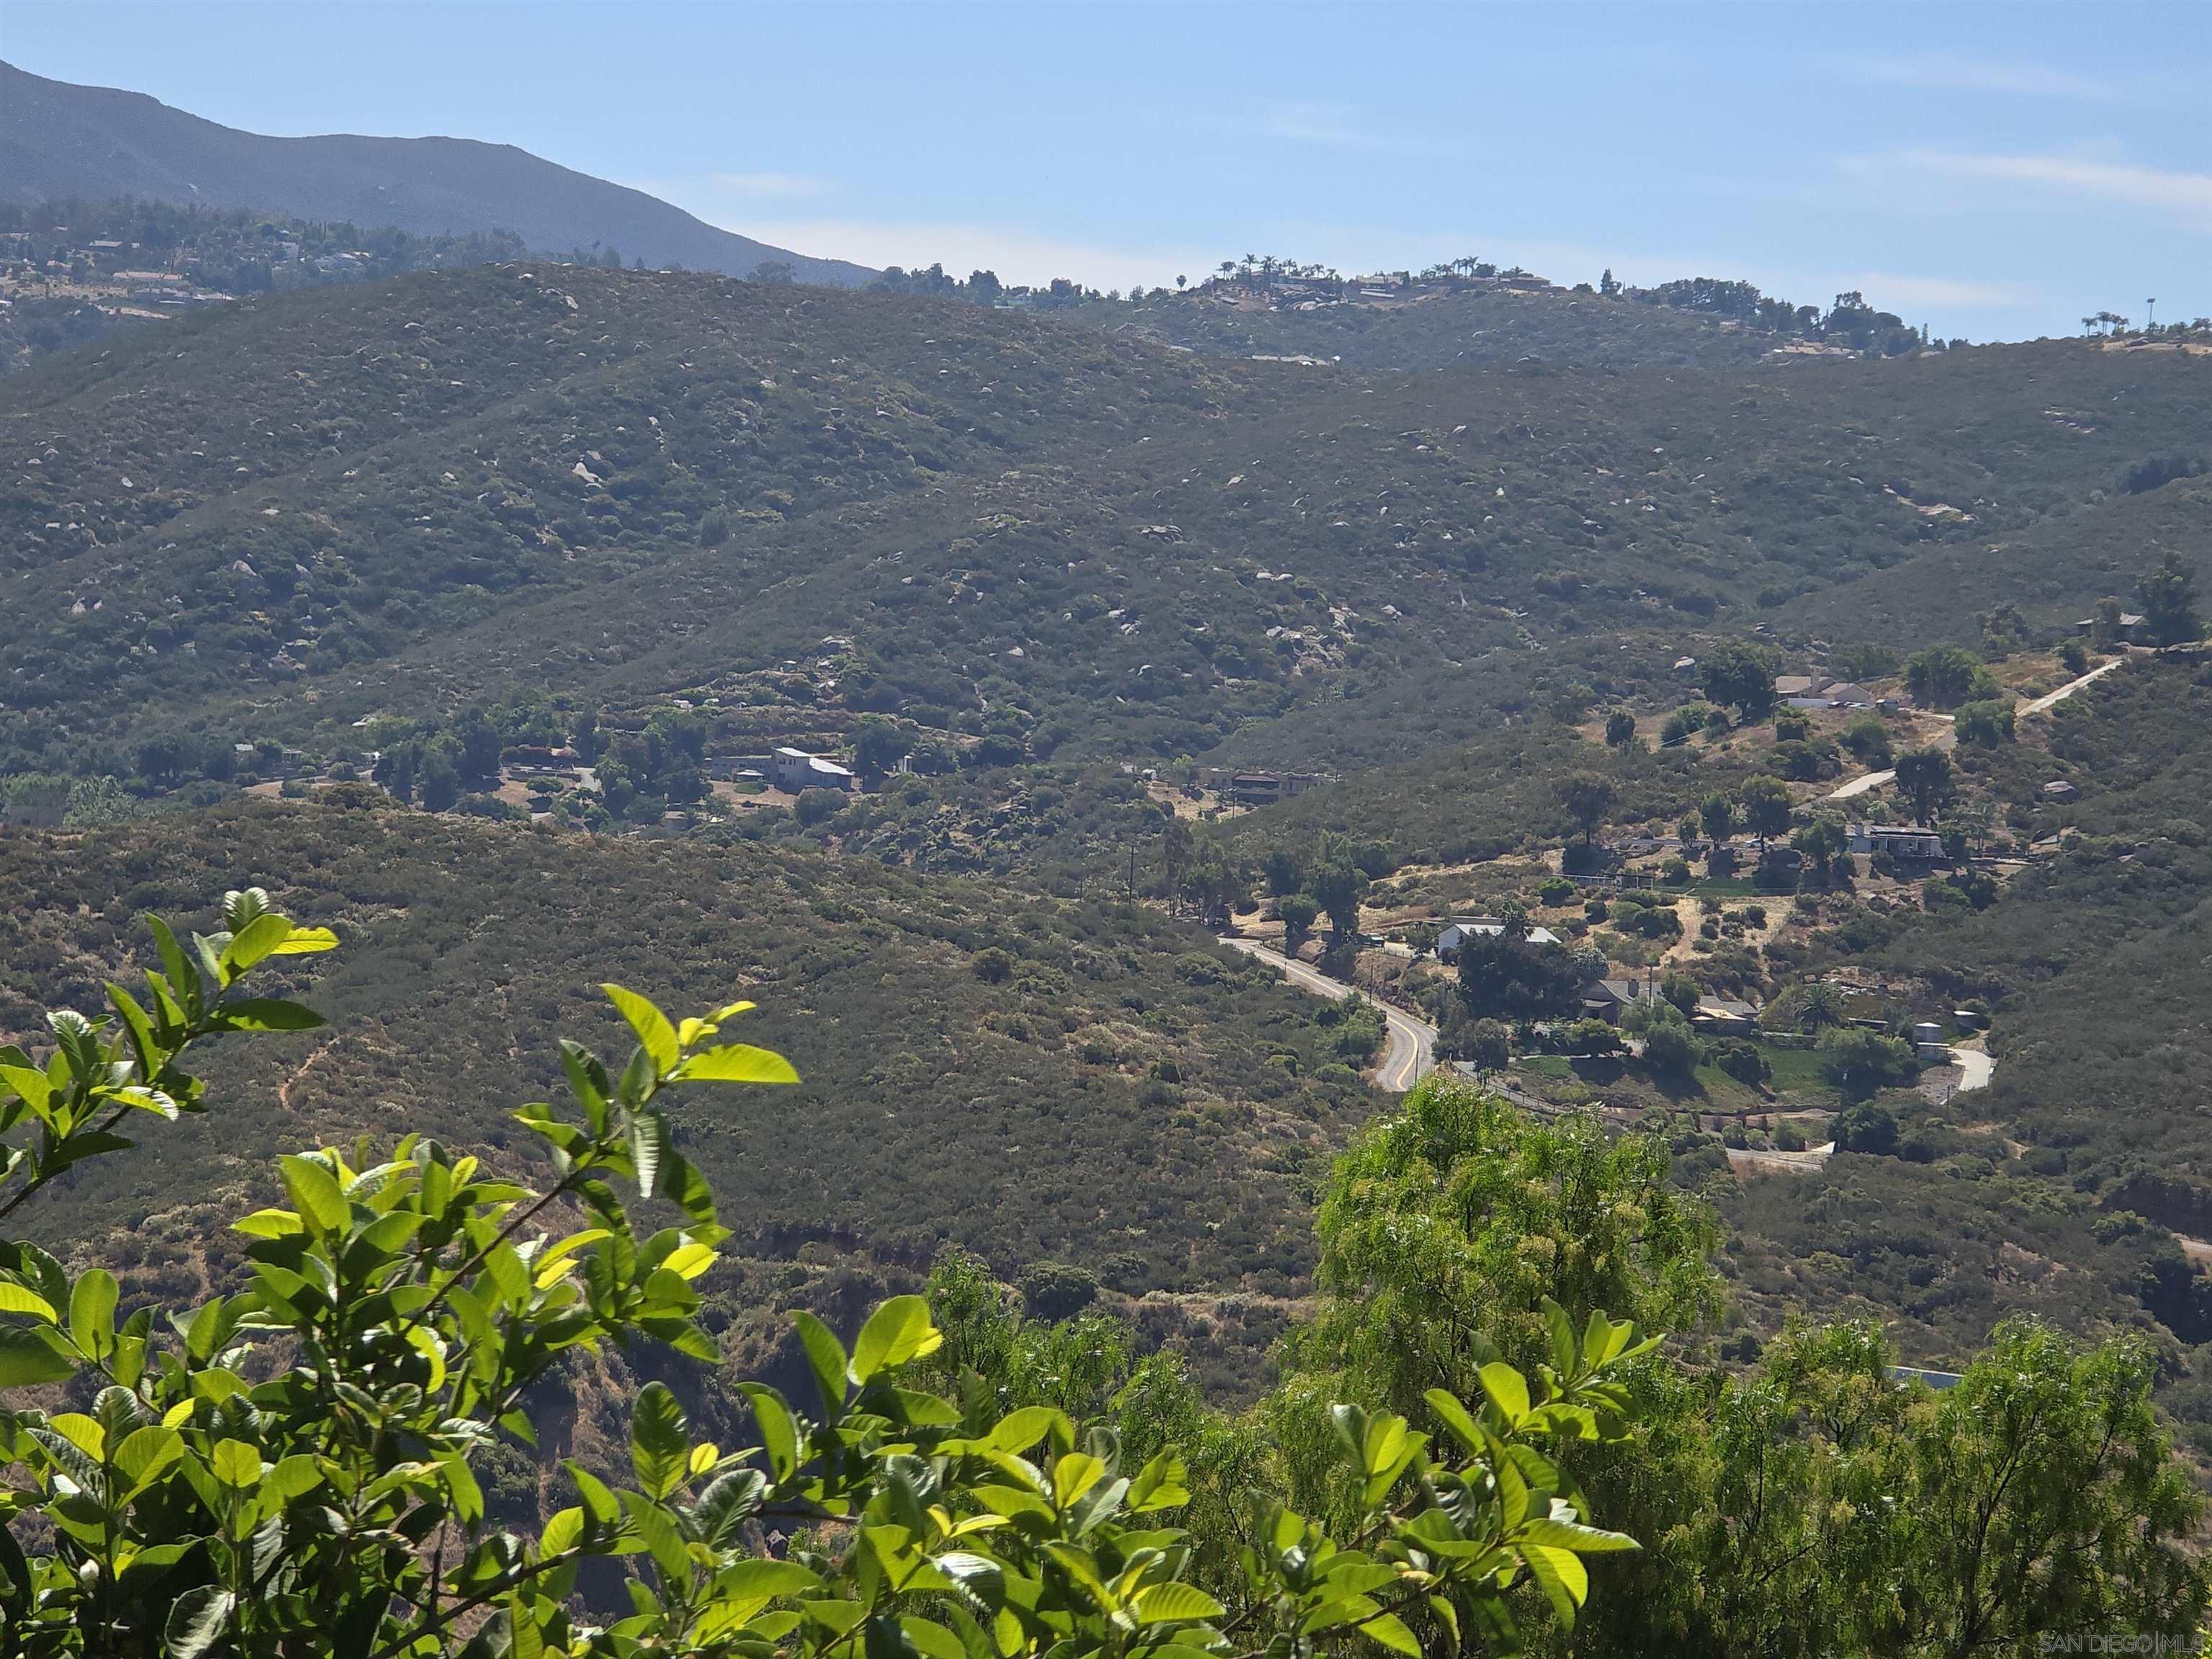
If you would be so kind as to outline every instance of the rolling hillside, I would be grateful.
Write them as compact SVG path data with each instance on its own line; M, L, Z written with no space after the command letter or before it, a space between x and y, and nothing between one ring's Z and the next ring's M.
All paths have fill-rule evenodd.
M2148 562L2137 521L2189 554L2203 546L2207 494L2186 480L2139 496L2114 493L2132 466L2208 423L2212 390L2204 359L2105 353L2079 342L1972 349L1892 362L1792 362L1538 373L1497 363L1408 376L1212 359L1026 317L945 302L550 266L484 268L272 299L48 362L0 392L0 556L24 631L5 672L1 753L53 768L67 744L189 728L244 738L337 733L373 713L433 714L526 691L620 706L683 694L803 714L807 729L836 732L872 710L969 738L995 730L1037 754L1204 753L1342 769L1417 757L1515 716L1663 687L1665 665L1705 638L1765 627L1779 642L1974 636L1978 613L2003 599L2062 622Z
M129 198L283 213L301 219L397 228L420 236L510 231L532 247L564 255L573 248L609 247L655 266L680 266L745 276L767 260L788 263L800 281L834 284L861 283L873 273L845 262L812 258L719 229L645 193L564 168L514 147L443 137L266 137L224 127L132 92L56 82L0 63L0 199L26 204L46 199Z
M507 1114L558 1087L557 1036L614 1044L620 1030L595 987L613 978L684 1010L744 994L760 1003L745 1035L788 1054L805 1081L787 1094L690 1099L678 1109L685 1149L711 1178L744 1259L719 1287L740 1316L913 1274L950 1243L981 1253L1008 1275L1040 1259L1081 1262L1120 1292L1298 1294L1310 1264L1310 1182L1375 1099L1341 1064L1334 1012L1150 908L1025 898L1000 885L915 878L862 860L546 835L380 807L362 789L335 806L251 805L197 817L188 836L161 822L80 836L0 830L0 1040L30 1040L39 1006L96 1004L99 979L149 947L137 915L149 908L199 923L204 903L231 884L261 883L295 913L337 927L343 945L300 982L330 1027L216 1057L215 1114L174 1126L156 1157L114 1162L114 1178L78 1182L47 1218L78 1242L128 1231L148 1272L236 1246L215 1222L266 1185L275 1149L422 1128L499 1159L535 1146Z
M1722 326L1714 320L1655 305L1568 292L1501 289L1435 295L1402 304L1334 304L1313 311L1251 309L1197 295L1163 296L1134 310L1094 301L1071 313L1074 320L1213 355L1231 356L1311 356L1361 370L1419 372L1495 362L1541 368L1622 369L1668 365L1718 367L1758 361L1780 342L1771 335Z

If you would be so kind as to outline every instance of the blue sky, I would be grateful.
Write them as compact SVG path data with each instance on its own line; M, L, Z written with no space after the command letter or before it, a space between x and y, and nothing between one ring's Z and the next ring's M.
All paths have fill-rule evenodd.
M1472 252L1565 281L1740 276L1802 304L1850 287L1938 332L1980 339L2075 331L2086 313L2212 314L2212 8L2200 4L1638 5L921 4L152 4L0 0L0 56L41 75L142 90L210 118L264 132L444 133L514 143L576 168L652 190L712 222L808 252L871 263L989 264L1011 282L1074 275L1103 288L1170 282L1247 252L1323 259L1348 270L1419 264Z

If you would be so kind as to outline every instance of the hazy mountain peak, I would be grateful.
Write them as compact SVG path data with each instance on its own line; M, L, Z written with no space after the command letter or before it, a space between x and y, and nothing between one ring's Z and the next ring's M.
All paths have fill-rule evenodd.
M655 266L677 265L746 276L766 261L787 262L800 280L848 286L866 281L874 272L846 262L812 258L717 228L647 193L560 167L512 145L443 137L385 137L353 135L277 137L237 131L171 107L143 94L51 81L0 62L0 199L26 204L52 198L110 199L125 197L283 213L301 219L393 227L422 236L507 230L550 255L599 245Z

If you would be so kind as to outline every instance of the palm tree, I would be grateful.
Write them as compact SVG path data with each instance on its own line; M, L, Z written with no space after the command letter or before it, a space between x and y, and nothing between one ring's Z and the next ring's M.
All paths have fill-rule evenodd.
M1813 983L1802 988L1797 1001L1796 1019L1800 1030L1808 1034L1816 1033L1825 1026L1838 1025L1843 1022L1842 1001L1832 987L1824 983Z

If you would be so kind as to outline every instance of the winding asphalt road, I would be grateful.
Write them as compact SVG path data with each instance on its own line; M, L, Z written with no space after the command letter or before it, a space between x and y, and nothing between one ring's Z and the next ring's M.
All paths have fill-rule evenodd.
M1374 1077L1378 1087L1403 1093L1435 1066L1434 1046L1438 1034L1432 1025L1393 1006L1365 998L1385 1016L1389 1046ZM1291 984L1309 992L1336 1001L1364 994L1255 941L1237 938L1223 938L1220 942L1275 967Z

